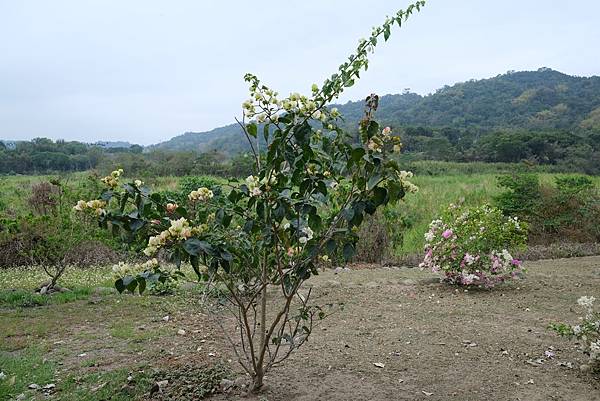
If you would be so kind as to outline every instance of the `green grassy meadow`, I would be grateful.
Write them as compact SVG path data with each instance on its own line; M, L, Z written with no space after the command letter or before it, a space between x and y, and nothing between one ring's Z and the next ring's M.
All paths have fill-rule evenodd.
M473 206L492 201L494 196L503 190L497 186L497 176L513 171L522 171L522 165L499 164L490 166L482 163L479 169L477 163L465 164L427 161L408 163L416 172L413 182L420 188L417 194L408 194L403 201L391 207L400 221L391 224L402 231L402 241L393 244L392 256L400 257L421 252L424 241L423 236L430 222L445 208L451 203L462 201L467 205ZM26 207L26 200L32 185L58 176L0 176L0 215L4 211L8 215ZM180 178L172 176L146 178L146 183L155 190L176 190ZM72 184L86 180L90 173L77 173L62 176L62 180ZM565 176L565 174L538 172L540 183L551 184L556 177ZM600 176L590 176L596 187L600 187ZM216 179L225 183L220 177Z

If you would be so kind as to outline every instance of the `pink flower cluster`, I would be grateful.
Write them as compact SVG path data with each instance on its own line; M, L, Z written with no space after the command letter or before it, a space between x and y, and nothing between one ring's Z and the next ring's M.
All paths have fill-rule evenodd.
M514 219L504 217L498 209L485 205L481 207L464 211L456 206L449 208L447 214L440 219L432 221L425 236L426 243L424 261L420 264L420 268L428 268L435 272L441 272L447 282L458 285L491 287L506 280L519 276L523 271L522 262L512 256L507 247L524 245L526 238L526 233L523 226Z

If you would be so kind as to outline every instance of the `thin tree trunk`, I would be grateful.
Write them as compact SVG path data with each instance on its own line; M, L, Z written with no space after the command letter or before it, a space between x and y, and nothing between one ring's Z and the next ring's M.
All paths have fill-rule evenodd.
M252 392L258 392L263 385L264 371L264 361L265 349L267 345L265 342L266 336L266 325L267 303L267 286L263 284L267 283L267 272L266 263L264 263L262 267L262 275L263 289L261 290L261 294L259 314L260 324L259 328L260 332L259 341L259 355L255 371L255 375L253 379L253 385Z

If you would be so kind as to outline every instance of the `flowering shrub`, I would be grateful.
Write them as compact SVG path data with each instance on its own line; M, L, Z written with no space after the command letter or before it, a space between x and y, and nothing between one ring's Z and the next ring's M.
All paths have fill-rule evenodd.
M425 4L418 1L407 9L386 20L382 26L374 28L369 39L361 39L356 50L322 86L312 85L310 96L294 93L284 99L250 73L244 77L250 88L250 98L243 103L243 118L239 124L254 157L254 173L241 182L233 181L221 188L223 196L218 201L213 188L199 188L191 191L185 204L179 204L135 182L119 183L123 172L118 170L105 179L107 189L99 196L102 203L90 205L102 224L132 244L143 242L144 253L150 257L160 250L178 267L188 261L206 288L217 285L225 288L229 311L233 311L240 339L230 339L242 368L253 378L252 390L261 389L265 373L285 360L307 340L316 321L326 316L326 309L310 303L310 290L304 294L298 293L304 282L318 271L318 266L340 251L347 260L354 256L360 226L366 215L372 215L382 206L399 201L408 193L417 189L410 181L412 174L401 169L397 161L388 156L401 148L400 140L389 127L381 128L373 117L378 105L378 97L373 94L367 98L364 118L360 121L358 142L339 126L342 121L339 111L326 106L356 81L368 65L368 56L381 38L387 40L394 25L400 26L410 14ZM155 270L146 270L142 273L128 272L117 284L117 290L145 290L144 282L154 278ZM86 212L88 203L81 202L78 207Z
M161 295L172 294L177 288L179 279L185 275L179 270L172 270L161 267L159 262L155 257L143 263L133 264L122 262L115 264L112 268L112 274L115 281L115 287L121 292L127 289L131 290L139 286L140 293L145 291L146 287L151 294L156 295Z
M550 324L550 328L555 331L560 335L572 339L576 339L580 341L582 351L588 356L590 365L596 370L600 370L600 312L594 309L595 296L582 296L577 300L578 305L585 310L585 316L581 318L581 322L576 325L571 325L563 323Z
M454 205L450 205L445 214L439 219L432 221L429 230L425 235L426 244L424 261L420 264L420 268L429 268L436 272L440 271L445 275L445 280L453 284L492 287L496 284L519 274L523 271L522 262L512 256L509 250L524 246L527 240L527 225L516 218L511 218L503 216L501 211L488 205L469 209Z

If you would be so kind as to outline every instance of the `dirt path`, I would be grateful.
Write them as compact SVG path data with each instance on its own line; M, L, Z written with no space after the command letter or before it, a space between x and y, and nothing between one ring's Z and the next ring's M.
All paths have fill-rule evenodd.
M574 344L545 329L552 322L576 322L579 312L575 302L580 295L593 295L600 299L600 257L529 262L527 279L486 290L465 291L439 283L436 275L409 268L353 270L337 274L327 272L311 279L308 284L313 287L313 296L323 303L344 302L346 308L322 322L302 350L269 374L266 392L255 398L235 393L215 396L216 400L298 401L313 400L512 400L600 400L600 382L577 368L585 359ZM4 343L18 348L21 341L42 343L48 350L48 357L60 365L61 374L90 373L130 366L167 367L197 363L213 363L220 359L239 372L227 343L195 305L184 298L128 297L111 295L88 301L3 313L3 324L10 324L14 333ZM176 335L178 329L186 329L186 335ZM546 350L555 353L553 358L545 356ZM89 358L93 363L81 363Z
M359 270L335 275L327 273L310 280L322 300L347 303L345 310L329 319L316 331L303 352L293 356L288 363L273 372L267 380L270 386L263 398L270 400L415 400L600 400L600 386L598 381L578 371L577 365L585 359L575 344L557 337L546 329L549 323L560 321L576 321L575 301L579 296L587 294L600 298L600 257L533 262L528 264L529 273L527 279L499 287L491 291L460 291L439 283L431 273L406 268L396 269ZM555 358L545 358L545 350L556 354ZM574 369L560 365L573 361ZM373 363L383 363L386 367L378 368Z

